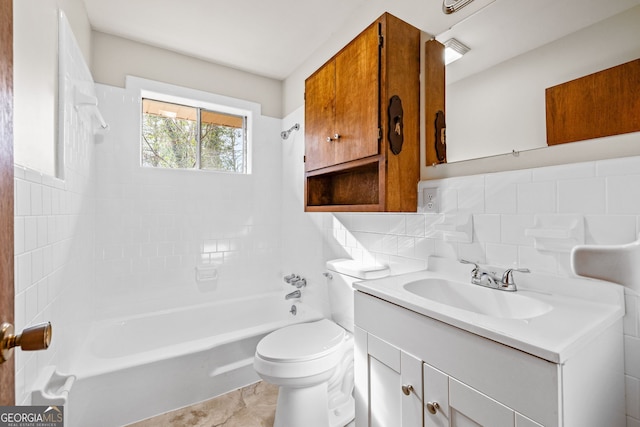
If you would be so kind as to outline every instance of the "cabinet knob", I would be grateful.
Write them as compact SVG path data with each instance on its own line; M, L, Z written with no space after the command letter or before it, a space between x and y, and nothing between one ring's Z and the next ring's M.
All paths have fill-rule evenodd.
M334 140L339 140L341 136L337 133L335 134L334 135Z
M408 396L409 395L414 391L414 389L412 385L402 385L402 392L406 395Z
M331 142L334 140L330 137L327 137L326 140L326 142Z
M428 410L430 414L436 414L438 409L440 408L440 405L437 403L439 402L429 402L426 404L427 410Z

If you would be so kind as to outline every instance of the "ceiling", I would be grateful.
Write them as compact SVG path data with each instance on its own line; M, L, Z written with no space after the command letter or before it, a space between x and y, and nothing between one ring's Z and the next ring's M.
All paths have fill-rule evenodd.
M91 25L94 30L122 37L256 74L281 80L286 78L329 39L363 15L372 15L372 20L386 10L432 35L454 35L473 50L481 46L490 47L506 41L508 48L506 53L497 53L498 49L486 48L486 54L476 56L476 68L482 68L543 44L639 4L639 0L477 0L452 15L442 14L442 0L238 0L234 1L212 0L84 0Z

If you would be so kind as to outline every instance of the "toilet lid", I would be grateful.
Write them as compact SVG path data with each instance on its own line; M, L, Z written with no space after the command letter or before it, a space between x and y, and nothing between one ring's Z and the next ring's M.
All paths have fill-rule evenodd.
M319 321L288 326L275 331L266 336L258 343L256 351L259 356L264 359L274 361L293 362L311 360L327 355L336 349L344 340L345 330L325 318Z

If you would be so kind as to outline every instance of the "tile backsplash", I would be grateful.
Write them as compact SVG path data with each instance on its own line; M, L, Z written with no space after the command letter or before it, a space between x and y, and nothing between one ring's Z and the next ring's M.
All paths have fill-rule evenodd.
M426 258L430 255L449 258L462 258L493 265L526 267L537 272L562 276L572 276L569 251L547 251L536 248L534 237L527 235L527 230L534 228L537 216L581 218L584 226L584 244L625 244L636 240L640 231L640 157L624 158L420 182L419 187L419 214L326 214L322 221L327 254L341 254L364 260L373 260L389 264L396 274L426 267ZM627 421L629 427L640 427L640 297L631 290L625 290L626 312L624 319L625 366ZM441 221L443 216L469 215L473 216L473 241L469 243L447 241L430 233L434 223ZM441 205L440 214L426 213L422 189L437 187Z

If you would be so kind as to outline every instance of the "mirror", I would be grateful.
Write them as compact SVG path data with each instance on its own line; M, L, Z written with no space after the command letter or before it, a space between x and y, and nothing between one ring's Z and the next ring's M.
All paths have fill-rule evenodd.
M536 149L551 150L557 147L546 148L545 89L640 57L640 0L567 0L560 2L553 0L497 0L435 38L442 43L453 37L471 49L458 61L448 64L446 71L446 93L447 159L449 163L512 153L518 155L524 151ZM566 146L556 152L567 153ZM536 153L537 158L543 158L544 154Z

